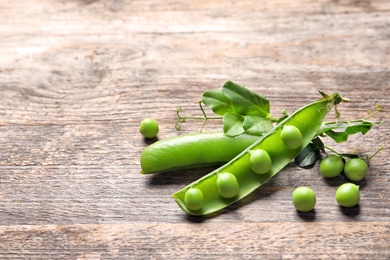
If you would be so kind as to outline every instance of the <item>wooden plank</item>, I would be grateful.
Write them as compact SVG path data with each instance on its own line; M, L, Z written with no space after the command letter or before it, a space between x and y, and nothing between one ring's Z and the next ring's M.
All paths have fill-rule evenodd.
M326 223L277 223L277 227L272 223L225 223L211 224L207 223L189 224L160 224L151 222L147 224L137 224L107 225L103 224L87 225L55 225L33 226L18 226L0 227L0 257L5 258L16 258L23 256L36 259L42 257L89 259L107 258L111 259L126 258L148 259L155 258L170 258L219 259L228 255L231 259L254 258L265 257L269 259L308 259L328 258L330 253L334 258L343 259L387 259L389 256L390 222ZM14 241L20 242L15 245Z
M232 80L270 99L272 115L278 116L283 108L292 111L318 98L317 89L330 93L336 91L352 100L339 107L343 119L364 118L377 102L384 108L374 119L382 122L366 135L351 137L348 143L337 145L325 137L325 142L343 152L353 152L363 156L375 152L379 145L387 145L390 133L389 100L390 56L390 2L385 0L290 1L284 0L261 2L248 0L238 1L157 1L153 0L131 1L120 0L106 1L91 0L67 1L38 0L18 1L5 0L0 2L0 199L0 258L61 259L137 258L142 259L224 258L241 259L259 258L280 259L336 258L341 259L389 259L390 200L388 149L381 151L372 161L369 175L360 184L363 199L358 207L343 210L334 201L334 191L347 180L342 176L332 180L325 180L318 174L318 165L308 170L298 169L293 163L264 186L243 200L217 214L202 219L185 215L170 197L172 193L207 173L211 168L178 171L167 174L145 176L140 174L139 156L143 148L154 141L145 141L138 132L139 122L146 117L155 117L160 125L159 139L200 130L201 122L189 121L183 124L180 133L174 129L177 107L182 106L186 115L200 115L197 103L203 91L222 86L225 81ZM298 214L291 203L291 194L294 188L303 185L311 186L317 193L316 212ZM220 131L220 121L207 122L205 131Z

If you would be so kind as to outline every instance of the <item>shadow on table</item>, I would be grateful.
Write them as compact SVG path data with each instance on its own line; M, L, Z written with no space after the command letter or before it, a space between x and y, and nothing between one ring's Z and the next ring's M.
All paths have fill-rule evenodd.
M359 204L353 207L348 208L340 206L339 205L340 211L343 215L353 219L353 218L357 217L360 213L361 209Z
M186 221L194 223L202 223L210 219L212 219L225 214L235 214L239 210L244 207L258 200L261 200L273 195L275 193L284 188L277 186L278 180L277 176L275 176L259 188L254 191L247 196L237 201L223 209L211 214L204 216L194 216L187 214L183 214L183 217Z
M238 201L237 201L223 209L211 214L204 216L194 216L187 214L183 214L183 217L186 221L194 223L202 223L210 219L212 219L225 214L235 214L235 212L248 205L256 201L270 196L282 188L275 187L271 185L264 184L261 188L256 190L247 196Z
M150 174L150 178L148 184L152 186L167 185L187 185L199 179L218 167L198 167L200 168L184 169L171 171L163 173Z
M337 188L343 184L349 182L359 185L359 189L361 190L365 188L368 184L366 178L365 178L362 180L357 182L349 180L344 174L344 173L341 174L333 178L325 178L324 176L323 180L326 185L331 187L335 187Z
M296 212L300 219L306 222L314 222L316 219L316 212L314 208L313 210L312 210L308 212L301 212L297 210Z

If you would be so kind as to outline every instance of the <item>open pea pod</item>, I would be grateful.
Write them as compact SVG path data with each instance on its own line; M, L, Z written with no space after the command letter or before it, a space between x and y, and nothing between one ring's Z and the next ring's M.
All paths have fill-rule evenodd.
M333 106L343 101L339 94L335 93L333 95L327 96L298 110L282 121L271 130L226 164L208 174L173 194L172 196L181 208L186 212L192 215L204 215L216 212L245 197L263 184L281 170L302 151L316 135L321 125L327 114ZM259 149L267 152L272 163L270 170L264 174L258 174L253 171L250 159L250 152ZM280 136L284 126L295 126L301 134L300 144L297 148L289 146ZM224 195L218 182L218 176L223 173L230 173L230 176L234 175L233 179L236 179L234 187L226 187L231 190L237 188L236 194L232 197ZM191 202L187 197L195 197L195 202Z

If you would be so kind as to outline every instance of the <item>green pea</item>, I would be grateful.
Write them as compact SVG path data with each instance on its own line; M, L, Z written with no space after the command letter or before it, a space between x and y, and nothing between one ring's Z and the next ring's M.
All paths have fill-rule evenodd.
M264 174L268 172L272 167L272 161L269 155L265 150L261 149L255 149L257 150L253 150L249 151L251 168L255 173L260 174Z
M301 146L302 142L302 136L300 130L296 127L292 125L285 125L282 129L280 136L283 142L288 149L295 149Z
M311 188L303 186L302 186L295 189L292 194L292 198L294 207L299 211L303 212L307 212L313 210L316 204L316 196L314 192Z
M190 209L195 211L201 209L203 205L204 201L204 197L202 191L196 188L189 188L185 194L185 198L184 201L186 206Z
M319 169L321 174L325 177L330 178L336 177L338 175L343 171L344 167L344 163L342 157L343 156L332 155L328 155L321 161Z
M217 183L217 187L219 192L222 197L227 198L231 198L237 195L239 191L239 185L236 177L232 174L228 172L226 172L218 174Z
M337 203L341 206L346 207L352 207L356 205L360 202L360 195L359 186L356 185L352 183L345 183L338 188L335 195Z
M369 169L368 168L368 164L367 166L366 162L359 158L353 158L346 162L345 166L344 167L344 172L347 178L353 181L359 181L363 179L367 174Z
M157 122L153 119L151 118L145 118L145 119L141 121L139 128L140 133L146 138L155 138L157 135L159 131L159 127Z

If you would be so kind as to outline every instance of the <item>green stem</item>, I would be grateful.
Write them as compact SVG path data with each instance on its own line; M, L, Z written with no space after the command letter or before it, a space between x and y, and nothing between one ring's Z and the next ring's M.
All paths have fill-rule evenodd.
M377 103L375 109L375 111L371 112L365 117L362 119L352 120L348 121L344 120L342 121L336 120L338 121L333 121L323 122L323 125L333 124L342 123L356 123L361 122L361 123L365 122L369 122L375 124L380 124L380 122L378 121L367 121L367 119L368 119L376 114L381 111L382 107Z
M373 116L382 110L382 108L377 102L375 109L376 110L370 113L364 118L362 119L365 120Z
M365 119L357 119L359 120L342 121L328 121L323 123L323 125L335 124L340 123L347 123L345 124L351 123L355 123L362 122L360 123L368 122L376 124L380 124L380 121L369 121Z
M340 156L342 156L342 153L339 152L332 148L328 146L324 145L324 149L325 148L335 153Z
M207 116L202 106L201 101L198 101L199 105L202 112L203 116L181 116L180 113L182 110L181 106L177 108L176 113L178 118L176 122L175 127L177 130L181 130L180 129L179 123L184 122L189 119L192 120L203 120L203 123L200 131L201 133L207 120L216 120L223 119L223 117L219 116Z
M266 118L270 120L271 120L272 123L278 122L279 118L276 118L270 115L270 116Z
M366 155L366 159L368 164L370 164L370 160L375 156L382 150L385 148L382 146L380 146L376 152L372 155L370 156Z

